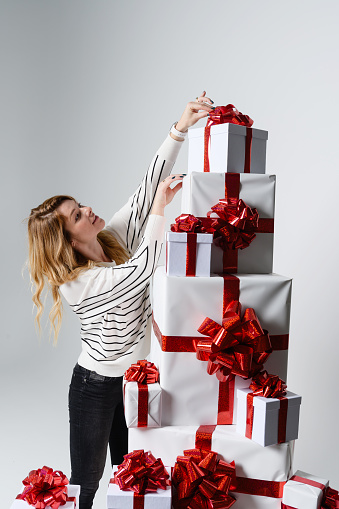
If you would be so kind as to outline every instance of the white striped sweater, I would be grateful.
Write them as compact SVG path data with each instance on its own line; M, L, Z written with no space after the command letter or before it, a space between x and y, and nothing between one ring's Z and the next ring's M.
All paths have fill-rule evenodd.
M128 251L132 257L127 262L118 266L114 263L103 263L82 273L76 280L64 284L60 288L62 294L81 321L82 350L77 363L104 376L122 376L131 364L148 356L150 345L150 320L151 315L150 282L158 261L164 236L165 217L150 214L156 190L160 181L170 174L182 143L175 140L168 136L155 155L141 184L125 205L115 214L106 227Z

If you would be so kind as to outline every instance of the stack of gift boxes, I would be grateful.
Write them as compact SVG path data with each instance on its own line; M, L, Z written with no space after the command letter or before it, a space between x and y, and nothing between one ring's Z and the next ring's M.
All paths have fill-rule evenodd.
M327 486L326 481L298 472L291 478L294 442L298 435L300 397L286 389L291 295L291 278L272 273L276 176L265 174L267 131L252 128L252 120L230 105L215 110L206 128L189 130L188 174L183 180L181 214L166 235L166 265L157 268L153 283L153 324L150 358L131 367L124 383L125 409L131 455L150 451L155 458L160 458L172 477L172 503L174 508L233 507L239 509L318 508ZM144 495L144 508L153 507L151 499L156 496L155 507L170 507L168 497L169 481L167 486ZM109 487L108 509L117 509L112 496L118 488L116 472ZM130 475L138 479L138 465ZM140 485L132 491L139 492Z

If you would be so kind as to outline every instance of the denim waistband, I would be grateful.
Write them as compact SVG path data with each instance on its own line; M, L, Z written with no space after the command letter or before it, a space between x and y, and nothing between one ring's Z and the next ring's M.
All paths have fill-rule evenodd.
M75 366L74 371L86 376L89 379L102 381L117 380L122 380L123 376L118 377L114 377L104 376L99 374L94 371L89 370L83 367L77 363Z

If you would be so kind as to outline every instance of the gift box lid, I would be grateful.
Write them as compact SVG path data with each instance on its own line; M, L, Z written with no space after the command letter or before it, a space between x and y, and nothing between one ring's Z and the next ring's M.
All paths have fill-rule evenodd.
M280 400L277 398L266 398L261 396L257 396L253 398L253 406L259 408L263 410L270 411L276 410L280 408ZM285 398L289 400L289 406L300 405L301 403L301 396L298 395L287 390ZM240 401L246 399L248 394L252 392L252 390L248 388L249 389L237 389L237 396Z
M214 135L225 133L229 133L244 136L246 136L246 126L239 125L230 123L222 123L224 124L219 124L211 126L211 134ZM263 130L254 128L252 128L252 137L255 138L266 140L268 139L268 131ZM205 128L204 127L200 128L188 129L188 138L195 138L204 136L204 132Z
M175 232L169 231L167 232L166 233L166 240L170 242L172 242L187 243L187 233L185 232ZM213 234L207 233L197 233L197 243L204 243L211 244L213 241Z
M312 481L314 481L321 484L325 486L325 488L328 487L329 483L328 479L321 478L316 476L312 474L310 474L300 470L297 470L292 477L295 476L308 479ZM289 490L295 487L303 485L304 483L295 480L289 479L289 480L285 486L284 490L284 492L287 486Z

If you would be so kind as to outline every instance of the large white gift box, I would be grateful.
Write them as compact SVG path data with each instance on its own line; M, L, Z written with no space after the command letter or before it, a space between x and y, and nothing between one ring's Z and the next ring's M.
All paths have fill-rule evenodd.
M230 123L225 123L211 126L209 145L209 166L210 172L236 172L240 173L244 172L245 165L246 143L247 127ZM204 172L204 141L205 127L190 129L188 132L189 148L188 146L188 172L197 171ZM252 128L252 137L250 173L265 173L266 161L266 147L268 136L268 132L260 129Z
M209 448L204 441L202 447L196 441L196 434L199 429L195 426L172 426L151 429L143 428L134 428L129 430L129 449L142 448L146 450L151 447L155 456L160 456L165 464L174 466L177 456L182 455L184 450L191 449L195 447L208 448L218 453L218 457L229 463L234 460L236 469L237 483L241 492L229 492L238 500L234 506L238 509L280 509L283 486L291 474L294 448L294 442L279 444L264 448L252 441L248 440L237 433L234 425L228 426L216 426L213 432ZM205 435L203 425L200 429L204 438ZM261 495L255 494L260 492L261 487ZM251 493L243 493L247 490Z
M153 283L153 311L154 315L150 359L159 369L162 391L162 425L180 425L221 424L218 409L224 410L222 388L216 376L207 374L207 362L198 360L196 356L195 345L201 339L206 337L199 333L198 329L207 316L219 324L222 323L223 314L224 290L227 295L229 283L239 285L239 298L243 309L253 307L263 328L269 331L272 344L275 349L265 364L265 369L285 380L287 374L288 340L291 291L291 279L274 274L261 275L247 274L234 276L230 275L222 277L214 274L210 277L190 278L167 277L163 265L156 270ZM235 389L249 386L249 381L236 376L235 382L233 423L235 423L237 401Z
M193 275L197 277L209 276L211 271L211 245L213 241L213 235L206 233L198 233L172 232L166 232L166 273L171 276L179 276L184 277L189 275ZM194 253L192 253L189 246L190 236L194 241L193 245ZM191 270L187 270L189 267Z
M298 470L289 480L284 487L283 493L282 508L288 507L292 507L295 509L319 509L321 505L324 490L329 486L329 479L324 479L302 471Z
M272 273L273 263L275 189L276 179L275 175L240 174L233 177L224 173L204 173L192 172L183 179L181 209L182 213L191 214L199 218L206 217L212 206L216 205L220 199L225 198L225 187L231 178L236 178L240 180L238 186L239 192L237 197L245 202L251 209L256 208L259 215L259 223L255 238L247 248L237 250L237 268L236 272L243 273ZM211 272L220 273L224 271L231 272L223 269L225 264L227 268L227 260L232 253L223 252L221 248L213 243L211 255ZM233 187L230 195L234 194ZM214 213L212 217L217 217Z
M281 405L281 400L277 398L268 398L256 395L253 399L253 423L251 439L262 446L268 446L278 443L279 419L279 413ZM302 397L287 390L284 399L287 403L286 421L282 422L283 430L282 430L285 437L285 441L290 441L298 438L299 419L299 415L301 400ZM248 394L252 393L252 389L238 389L237 394L238 399L237 412L237 432L244 436L247 436L246 431L247 414L248 412L247 401Z
M60 507L63 509L78 509L79 507L80 485L72 485L67 485L68 493L68 498L75 498L75 501L70 500ZM12 504L10 509L32 509L33 506L29 504L24 500L16 499ZM47 506L46 509L50 509L50 506Z
M107 493L107 509L134 509L134 492L129 490L127 491L121 490L117 484L110 482ZM144 509L171 509L172 503L172 499L171 486L167 486L166 491L158 488L156 492L151 493L147 493L144 495L143 506ZM111 478L114 479L114 473L118 470L118 466L114 464ZM170 467L165 467L170 477L171 479L171 471Z
M140 389L137 382L129 381L124 380L123 390L124 396L124 407L126 423L127 427L136 427L140 426L139 414L140 406ZM146 415L147 411L147 427L156 427L161 426L162 393L162 390L159 383L154 383L145 385L146 389L141 387L142 390L147 390L147 409L141 409L141 412Z

